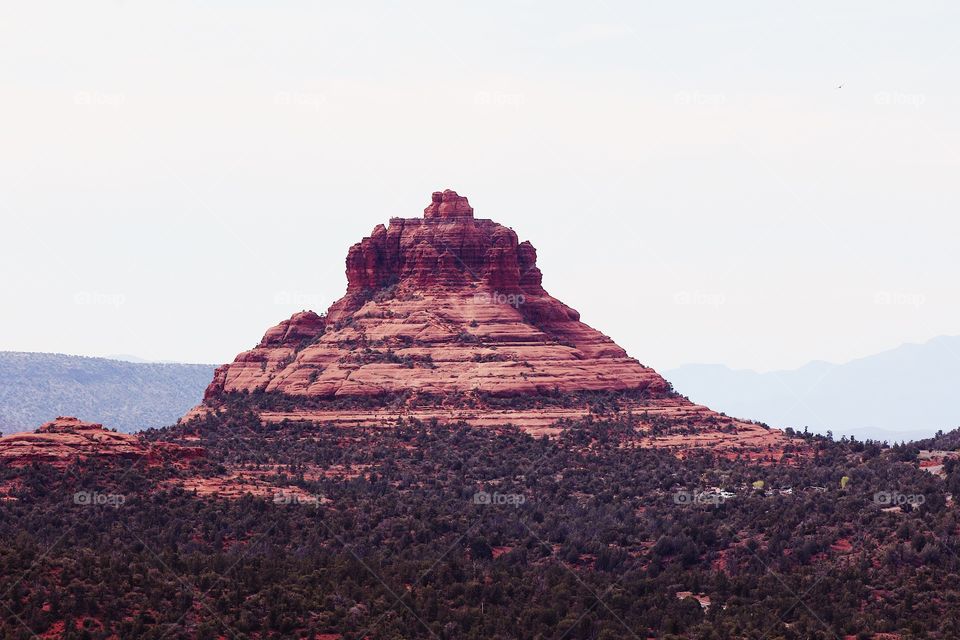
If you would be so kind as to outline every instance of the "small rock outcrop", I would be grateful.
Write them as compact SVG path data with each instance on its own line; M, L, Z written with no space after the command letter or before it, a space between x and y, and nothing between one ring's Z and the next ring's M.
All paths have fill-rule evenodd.
M81 421L75 417L57 417L56 419L41 426L32 432L15 433L0 438L0 464L21 466L36 462L48 463L54 466L66 466L75 461L93 458L118 458L133 459L144 458L152 464L167 461L183 461L203 456L203 450L195 447L186 447L166 442L148 443L135 435L115 432L105 428L100 424Z
M424 219L439 218L473 217L473 208L470 206L467 198L463 196L459 196L455 191L447 189L441 192L433 192L431 200L431 204L424 209Z

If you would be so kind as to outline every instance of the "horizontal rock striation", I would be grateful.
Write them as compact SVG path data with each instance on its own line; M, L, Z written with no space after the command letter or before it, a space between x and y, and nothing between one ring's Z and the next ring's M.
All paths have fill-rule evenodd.
M145 459L151 463L189 460L203 455L203 450L195 447L186 447L167 442L147 443L136 435L113 432L99 424L84 422L74 417L59 417L31 432L14 433L0 438L0 463L15 466L24 466L35 462L50 464L54 466L66 466L75 461L93 458L106 458Z
M685 421L726 425L731 435L749 423L735 422L679 397L659 374L632 358L610 338L580 321L578 313L544 291L535 248L511 229L488 219L478 219L466 198L449 190L434 193L421 218L394 218L349 249L346 260L347 292L322 315L304 310L268 330L258 345L218 368L201 405L185 416L190 419L243 397L246 407L261 401L262 417L289 415L326 422L363 424L405 415L423 415L443 421L464 421L487 425L491 419L540 428L554 416L550 411L529 407L485 413L477 398L524 398L543 395L624 393L637 400L636 409L649 412L662 404ZM424 413L415 401L417 394L445 398L444 411ZM561 414L566 418L585 415L591 408L587 403ZM343 399L367 401L344 409ZM363 420L364 405L378 410L366 412L373 420Z
M258 390L313 397L374 396L410 390L437 394L478 391L499 395L578 391L646 390L653 394L668 394L669 386L657 373L630 357L608 337L579 321L579 314L544 291L533 245L518 241L515 231L490 220L476 219L466 199L449 190L435 195L423 218L395 218L349 249L347 260L348 293L322 316L306 310L268 330L259 345L218 370L204 397L209 405L226 393Z

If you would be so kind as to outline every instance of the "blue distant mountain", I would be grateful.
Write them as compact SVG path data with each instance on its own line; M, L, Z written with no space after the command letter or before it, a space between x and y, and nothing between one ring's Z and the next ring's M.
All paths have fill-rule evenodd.
M215 365L135 362L47 353L0 352L0 429L3 433L30 430L60 415L69 415L127 432L173 424L190 408L199 403L206 386L212 378Z
M927 438L940 429L947 431L960 426L960 403L956 400L960 385L960 336L941 336L922 344L905 344L894 349L841 364L815 361L797 369L760 373L749 370L733 370L723 365L691 364L664 372L677 391L697 402L736 417L758 420L776 427L808 428L822 434L831 429L836 438L842 435L893 441Z

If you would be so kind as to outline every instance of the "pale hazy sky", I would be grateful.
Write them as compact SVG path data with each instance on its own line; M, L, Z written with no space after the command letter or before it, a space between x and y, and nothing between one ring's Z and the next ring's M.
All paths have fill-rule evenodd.
M840 361L938 335L960 333L957 236L960 229L960 14L955 3L851 2L529 2L343 3L335 9L304 2L10 2L0 3L0 301L0 349L100 355L126 353L154 359L221 363L257 342L265 329L303 307L321 310L343 293L346 248L392 216L419 216L433 190L450 187L469 197L478 215L508 224L537 247L546 288L645 363L663 369L691 361L763 369L792 367L813 359Z

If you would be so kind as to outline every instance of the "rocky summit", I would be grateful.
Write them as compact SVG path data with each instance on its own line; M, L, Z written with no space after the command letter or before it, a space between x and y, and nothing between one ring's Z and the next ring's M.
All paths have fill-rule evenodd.
M268 422L290 419L341 424L378 425L399 417L488 426L508 424L548 433L559 431L564 419L578 419L596 412L599 404L614 411L629 411L651 424L659 418L690 427L682 440L650 428L646 437L650 443L668 446L768 445L781 437L780 432L721 416L676 394L664 378L626 353L607 336L580 321L579 313L544 291L535 247L528 241L520 242L515 231L490 219L477 218L467 198L448 190L434 193L421 218L393 218L349 249L346 260L347 292L323 314L303 310L267 331L258 345L217 369L201 405L186 415L188 420L240 401Z

